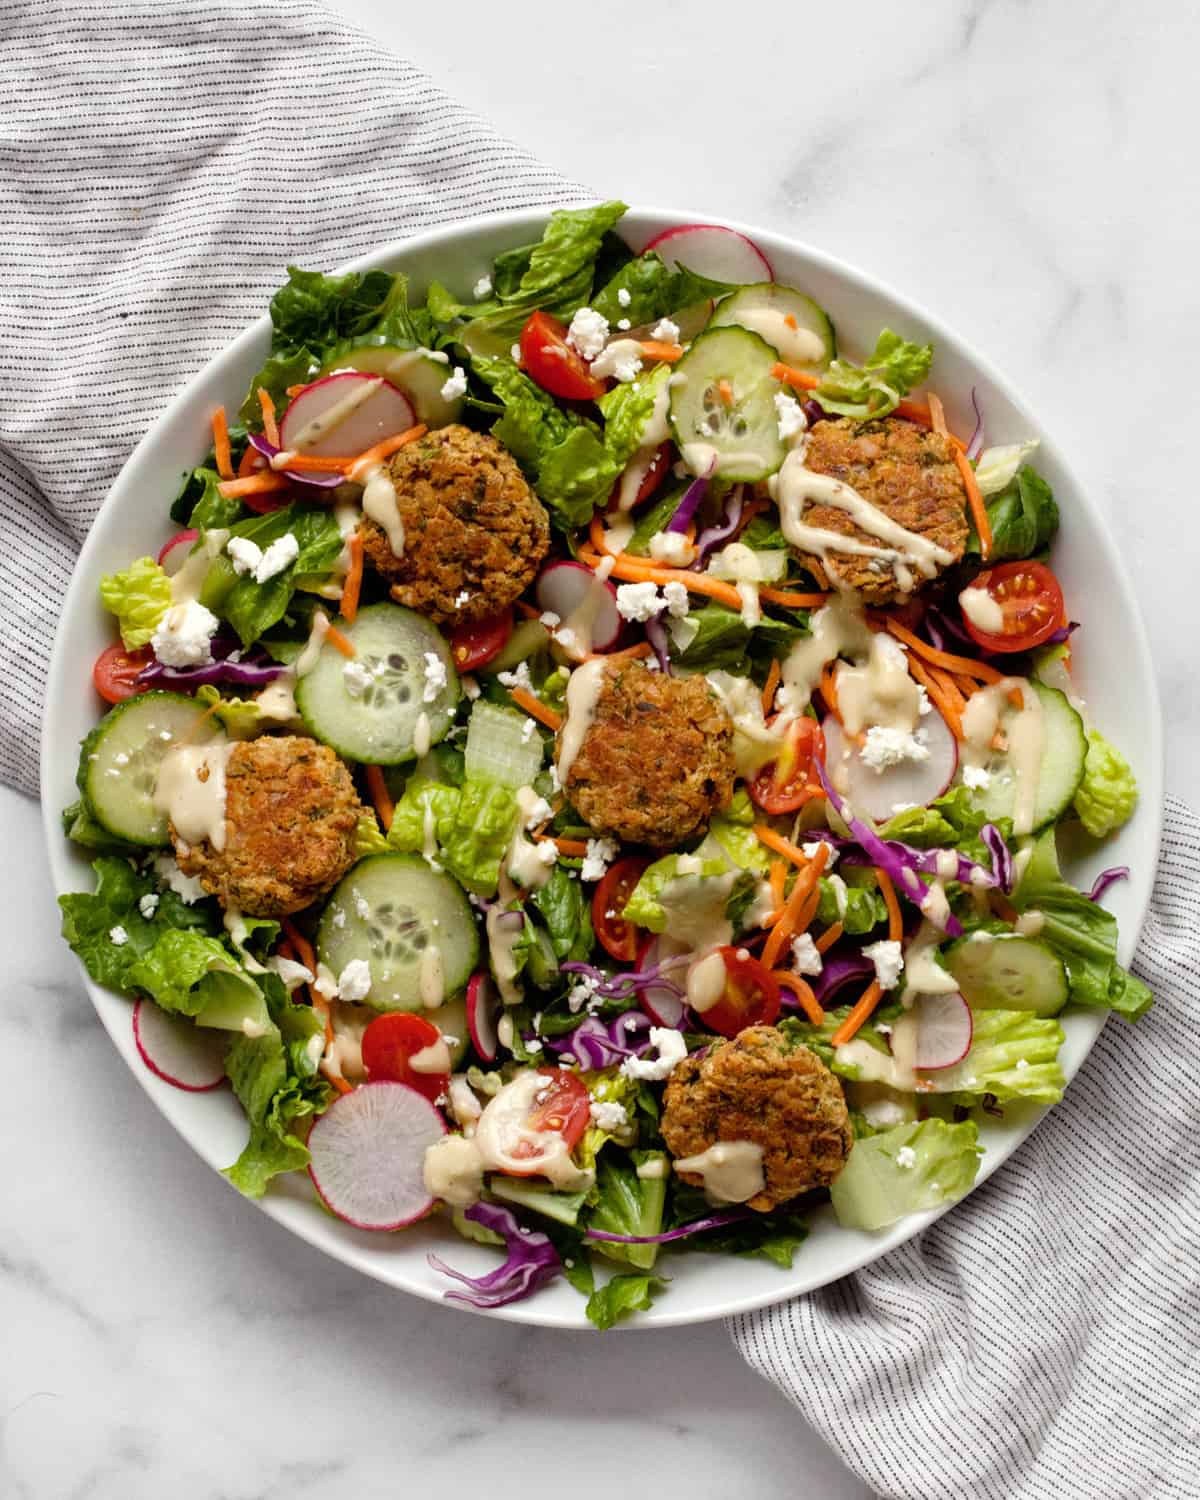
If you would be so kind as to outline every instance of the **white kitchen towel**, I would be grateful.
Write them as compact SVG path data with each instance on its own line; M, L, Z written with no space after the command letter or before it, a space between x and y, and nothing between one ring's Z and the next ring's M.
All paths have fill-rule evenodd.
M778 1385L871 1488L891 1500L1191 1500L1200 1495L1200 894L1200 819L1182 803L1168 799L1163 847L1149 915L1133 966L1157 997L1152 1011L1133 1028L1113 1017L1065 1097L1011 1161L963 1203L887 1258L815 1294L730 1321L734 1342L754 1368Z
M0 780L35 792L44 681L57 618L78 547L116 474L156 414L205 361L262 312L290 262L326 271L391 239L471 215L539 203L560 204L587 196L445 96L426 76L310 0L0 0ZM146 496L148 513L166 506L168 496Z

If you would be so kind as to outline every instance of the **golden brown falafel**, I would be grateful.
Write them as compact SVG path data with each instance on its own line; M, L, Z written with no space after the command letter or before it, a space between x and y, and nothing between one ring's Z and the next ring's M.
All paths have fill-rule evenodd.
M649 670L640 660L608 662L592 722L566 775L565 794L581 816L596 832L657 848L673 846L704 829L712 813L730 800L735 773L732 722L701 675L680 678Z
M892 417L862 424L849 419L816 422L809 433L804 463L809 470L840 480L900 525L945 549L956 563L962 557L968 535L965 489L948 439L907 420ZM885 605L908 595L901 588L891 564L876 558L833 552L824 560L801 553L800 562L822 584L857 591L870 604ZM846 510L812 501L804 512L804 523L879 547L879 539L856 526ZM928 580L914 568L910 592L918 591Z
M765 1189L747 1201L750 1208L764 1212L813 1189L828 1186L842 1170L854 1139L840 1082L808 1047L790 1041L775 1027L758 1026L745 1029L733 1040L716 1040L704 1055L689 1057L676 1066L666 1086L661 1127L668 1148L675 1159L699 1155L718 1142L748 1141L762 1146ZM683 1180L702 1186L696 1174L682 1173Z
M356 825L363 810L347 768L331 749L303 736L266 736L233 745L226 768L226 844L218 851L207 840L189 846L170 828L180 870L198 878L206 890L224 906L253 916L276 917L299 911L329 891L354 863Z
M493 438L456 424L431 432L397 452L387 463L405 536L403 556L393 554L385 531L369 518L360 526L366 559L391 585L393 599L442 625L453 626L489 618L515 601L534 577L549 545L549 518L510 454Z

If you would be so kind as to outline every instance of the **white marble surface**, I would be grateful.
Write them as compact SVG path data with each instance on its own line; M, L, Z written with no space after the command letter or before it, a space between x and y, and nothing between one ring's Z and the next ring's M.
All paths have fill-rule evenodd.
M1200 222L1186 151L1198 128L1192 62L1200 36L1200 13L1190 6L1074 5L863 0L843 8L611 0L602 8L512 0L502 9L467 0L450 10L337 0L338 9L430 70L445 86L568 175L634 202L664 202L763 223L797 235L886 279L955 324L1023 389L1113 520L1143 600L1168 709L1168 787L1200 802L1200 701L1193 688L1191 602L1196 561L1191 453ZM12 1499L378 1495L472 1481L496 1496L635 1494L859 1497L865 1494L776 1394L739 1364L718 1326L601 1341L491 1324L405 1299L330 1263L236 1200L165 1126L117 1059L88 1009L70 955L61 948L35 808L0 792L0 822L10 857L0 868L0 940L9 963L0 1023L6 1067L0 1122L7 1172L0 1202L0 1494Z

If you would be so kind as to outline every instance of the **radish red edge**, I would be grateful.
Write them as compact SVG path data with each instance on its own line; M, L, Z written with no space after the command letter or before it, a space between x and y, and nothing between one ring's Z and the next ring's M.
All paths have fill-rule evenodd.
M174 566L170 569L166 568L166 560L170 554L183 545L193 543L199 539L199 532L194 529L187 529L177 533L164 544L157 557L158 564L163 567L169 576L175 571ZM181 565L182 560L177 558L176 562Z
M497 1024L502 1004L491 974L481 971L472 976L468 984L466 996L466 1009L468 1026L473 1046L482 1060L489 1063L495 1061L499 1052L499 1040Z
M353 458L382 441L407 430L416 423L415 409L407 394L382 376L352 371L340 371L322 378L305 387L290 404L280 421L280 442L284 449L295 448L297 439L310 424L338 407L349 393L349 383L369 382L373 391L326 432L303 445L303 452L318 457Z
M645 250L657 252L668 266L684 265L692 272L734 285L776 280L769 260L754 242L738 231L717 224L686 224L663 231L646 244Z
M624 624L618 611L616 589L608 580L598 578L591 568L575 561L563 560L550 563L543 569L536 582L535 593L540 609L557 615L561 626L572 628L571 621L584 619L590 613L590 639L573 644L562 643L569 656L581 660L594 651L602 653L614 649L620 638Z
M151 1000L138 999L133 1007L132 1026L135 1045L142 1060L153 1074L180 1090L194 1093L207 1092L219 1087L225 1080L224 1055L229 1043L228 1034L196 1027L191 1021L165 1012Z
M640 1007L656 1025L674 1029L679 1027L684 1017L685 1006L683 1000L671 989L659 984L652 983L639 989L638 996ZM638 969L645 969L660 961L667 955L662 952L662 939L653 936L644 946L638 956Z
M434 1105L414 1088L400 1082L378 1081L359 1085L349 1093L338 1096L314 1124L309 1135L309 1176L320 1199L334 1216L356 1228L372 1231L389 1231L405 1228L430 1213L437 1200L424 1184L424 1152L448 1133L444 1119Z

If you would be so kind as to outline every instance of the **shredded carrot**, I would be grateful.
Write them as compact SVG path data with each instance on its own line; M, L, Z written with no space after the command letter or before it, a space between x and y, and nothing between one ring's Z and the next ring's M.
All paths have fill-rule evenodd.
M227 480L218 485L218 491L224 498L241 498L248 495L273 492L288 488L289 482L283 475L267 470L240 478Z
M819 384L819 377L793 368L782 362L778 362L772 367L771 374L777 379L796 388L807 390L815 389Z
M312 972L316 973L317 963L314 949L310 942L288 916L281 919L281 930L294 949L300 962Z
M508 690L513 701L527 713L553 731L557 732L561 728L562 718L556 711L543 703L535 695L523 688L515 687Z
M560 853L568 857L574 857L585 858L587 853L587 842L563 837L553 837L539 831L534 833L534 838L540 841L553 843Z
M908 661L910 674L925 687L930 699L946 721L956 739L961 742L964 736L960 713L945 691L942 681L928 665L911 654Z
M402 433L386 439L358 456L353 462L348 471L348 478L357 483L362 481L361 477L366 470L406 445L422 437L428 431L426 424L419 424Z
M344 656L352 660L356 655L356 651L352 642L340 631L330 624L325 631L325 639L332 645Z
M752 827L757 838L765 845L802 869L807 868L810 863L809 859L799 847L765 824L757 824Z
M930 422L933 431L944 437L948 436L948 431L943 404L938 396L931 392L928 397L928 403Z
M264 387L260 386L257 392L258 399L263 417L264 434L269 442L276 447L280 447L280 439L275 404L269 393Z
M643 641L620 651L602 653L602 659L609 661L631 660L644 658L654 654L649 642Z
M923 669L936 684L953 709L960 714L965 707L966 700L953 675L925 663L921 663ZM910 654L909 660L911 665L912 658Z
M876 881L883 896L888 915L888 940L899 942L903 936L903 922L893 883L885 871L877 867L874 871Z
M778 984L794 993L809 1020L816 1025L821 1025L825 1018L825 1014L808 983L792 971L780 970L772 973L771 977Z
M691 592L710 597L739 613L742 608L742 600L734 587L705 573L666 567L623 553L617 554L605 553L615 559L609 576L632 582L653 582L661 586L671 582L680 582ZM790 607L803 608L819 606L826 601L826 594L803 594L760 588L760 599ZM586 548L580 548L579 558L593 568L602 560L600 556Z
M895 410L896 415L928 429L937 430L934 413L932 408L935 397L931 397L929 406L903 399L899 402ZM959 438L945 427L944 412L942 418L943 428L942 434L957 450L964 451L967 445Z
M838 700L836 682L838 663L837 658L825 664L821 671L819 682L820 691L827 707L840 724L842 720Z
M277 951L278 955L291 961L296 961L296 955L295 950L290 941L285 937L278 945Z
M212 416L212 429L217 470L222 479L232 480L234 476L229 435L225 410L223 406L218 406Z
M681 359L684 351L681 345L653 339L640 341L640 349L652 360L664 363L674 363Z
M374 806L385 834L389 832L394 815L394 802L388 790L382 768L376 765L368 765L365 769L366 782Z
M981 553L984 563L989 560L993 545L993 539L986 507L971 464L964 452L956 447L954 457L967 494L969 508L980 540Z
M200 714L197 718L189 727L179 741L183 746L193 742L196 736L207 720L214 715L221 706L221 701L218 699Z
M343 585L340 606L341 615L348 623L353 624L357 614L363 576L364 560L364 550L362 536L356 530L350 534L347 543L350 564Z
M833 924L816 940L814 945L819 953L823 954L838 941L844 931L844 924L839 920Z
M289 399L293 399L308 387L304 384L295 384L286 388L286 393Z
M876 1008L883 993L878 980L874 980L832 1036L831 1041L833 1046L840 1046L852 1039ZM888 936L890 941L900 941L903 934L902 920L893 885L888 875L882 869L876 868L874 874L888 910Z
M992 890L989 895L993 910L1001 919L1010 923L1015 923L1020 914L1010 901L1001 893Z
M731 407L734 403L734 392L731 382L724 378L718 381L717 388L719 396L723 404L727 407Z
M929 662L950 672L959 673L986 683L994 683L1001 680L1002 674L990 666L967 658L938 650L925 642L893 619L886 618L883 626L898 639Z
M237 471L237 478L244 478L261 471L265 468L265 458L249 443L241 456Z
M794 331L798 330L798 324L796 318L790 313L784 315L784 320L785 326Z
M810 901L817 889L817 882L829 856L829 844L822 843L811 860L806 859L796 879L778 920L772 928L762 951L761 962L769 969L773 969L785 943L799 929L802 916L807 909L809 922L816 905Z
M759 599L786 607L802 609L820 608L827 603L830 595L826 592L797 592L759 586Z
M771 715L775 697L781 678L781 668L778 658L772 658L768 674L762 692L762 706L764 717Z
M320 456L289 450L281 450L272 462L272 466L278 470L286 469L304 472L329 473L345 473L356 459Z

